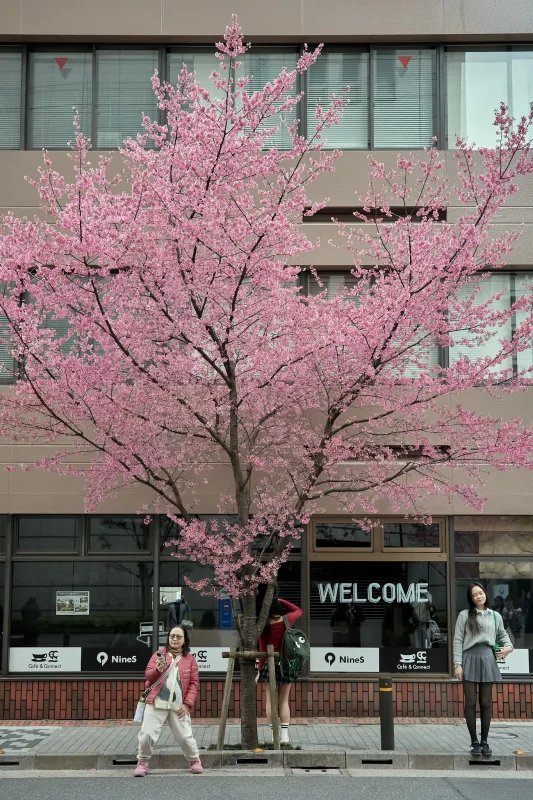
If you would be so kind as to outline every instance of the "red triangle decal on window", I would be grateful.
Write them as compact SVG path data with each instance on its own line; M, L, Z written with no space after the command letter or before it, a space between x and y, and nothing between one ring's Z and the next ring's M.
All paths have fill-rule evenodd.
M62 57L58 57L54 59L60 70L62 70L69 59L67 58Z
M398 59L404 68L406 68L410 62L412 58L412 56L398 56Z

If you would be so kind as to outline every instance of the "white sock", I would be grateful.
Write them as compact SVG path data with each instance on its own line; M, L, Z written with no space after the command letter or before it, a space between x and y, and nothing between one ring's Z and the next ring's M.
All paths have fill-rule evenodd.
M289 734L289 724L287 723L282 723L280 727L281 727L281 732L280 741L283 742L288 742L290 741Z

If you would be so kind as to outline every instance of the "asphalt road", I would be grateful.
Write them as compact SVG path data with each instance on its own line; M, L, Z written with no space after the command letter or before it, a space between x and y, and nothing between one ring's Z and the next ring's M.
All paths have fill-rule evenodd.
M524 779L509 775L502 778L416 777L338 776L298 776L250 775L234 776L214 775L192 776L184 775L164 776L156 775L143 779L135 779L127 775L110 777L87 776L51 777L40 773L38 777L8 777L0 774L0 800L7 800L56 800L61 797L71 800L160 800L164 798L181 797L191 800L205 800L215 797L219 800L266 800L280 798L284 800L322 800L326 797L360 800L431 800L530 800L533 794L533 779Z

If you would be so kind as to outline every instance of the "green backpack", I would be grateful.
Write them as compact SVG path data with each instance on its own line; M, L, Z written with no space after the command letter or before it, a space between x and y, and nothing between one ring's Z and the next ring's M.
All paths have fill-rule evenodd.
M295 680L299 671L308 660L310 656L310 645L308 639L303 631L290 627L287 617L283 615L283 619L285 626L285 631L282 642L280 652L280 669L282 676L291 680Z

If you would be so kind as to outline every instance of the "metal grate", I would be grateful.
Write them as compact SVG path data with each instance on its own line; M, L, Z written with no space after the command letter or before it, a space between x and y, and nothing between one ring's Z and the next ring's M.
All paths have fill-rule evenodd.
M314 767L310 767L306 768L292 768L292 774L296 775L313 774L323 774L342 775L341 770L338 768Z

